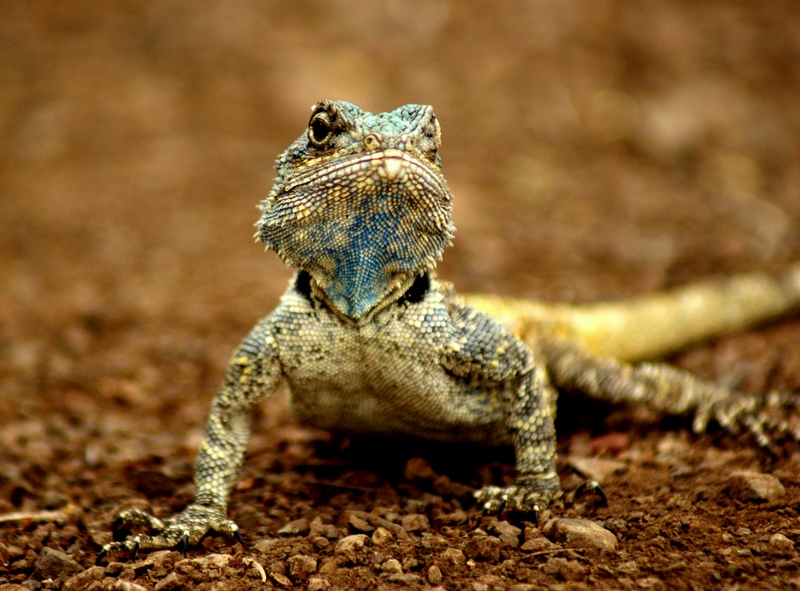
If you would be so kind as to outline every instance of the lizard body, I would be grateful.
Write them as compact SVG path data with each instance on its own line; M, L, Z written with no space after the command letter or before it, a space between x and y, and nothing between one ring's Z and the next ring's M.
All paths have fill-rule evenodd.
M624 363L667 352L708 335L738 328L797 308L800 303L800 265L779 278L752 274L625 302L574 307L476 295L463 299L436 277L435 266L455 232L450 217L453 198L441 173L439 125L430 106L407 105L389 113L371 114L342 101L322 101L314 107L307 131L278 159L276 183L263 205L257 236L290 266L299 269L276 309L256 325L234 354L213 406L196 464L196 500L181 513L164 521L137 510L123 512L120 520L144 523L159 532L105 545L98 560L112 552L195 544L211 529L239 537L238 526L226 517L228 502L244 458L253 409L286 380L294 412L305 423L342 432L402 435L438 440L515 447L517 480L509 487L488 486L475 493L486 511L517 510L534 516L562 493L555 468L556 437L553 422L558 388L571 388L606 401L645 404L665 413L694 414L697 431L713 418L732 430L747 428L761 445L769 445L770 435L799 437L786 421L772 421L763 411L766 404L799 404L796 396L766 397L732 391L663 365Z

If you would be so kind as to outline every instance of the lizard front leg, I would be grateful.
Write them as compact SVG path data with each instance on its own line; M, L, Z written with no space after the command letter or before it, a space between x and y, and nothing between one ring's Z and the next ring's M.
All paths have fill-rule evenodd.
M539 513L562 493L556 467L556 434L554 424L556 394L548 382L542 366L534 364L531 368L519 377L507 400L506 425L515 449L517 474L513 484L506 487L488 486L476 491L475 495L487 513L499 513L506 510L530 514L534 521L538 521Z
M196 491L195 501L180 513L170 518L162 520L139 510L131 510L121 513L118 518L119 522L143 524L156 531L157 535L137 535L122 541L105 544L98 557L98 563L108 555L127 549L134 559L139 549L171 548L179 545L184 549L197 543L209 530L231 535L241 540L237 524L227 518L227 507L231 492L236 483L250 435L253 408L274 391L281 377L275 342L272 336L270 317L266 317L254 328L235 353L229 366L224 383L215 397L196 463L195 478Z

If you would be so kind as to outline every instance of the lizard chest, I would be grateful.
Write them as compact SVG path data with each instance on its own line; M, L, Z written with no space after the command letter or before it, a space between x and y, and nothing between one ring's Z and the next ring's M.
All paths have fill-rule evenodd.
M465 385L442 369L440 360L448 342L447 321L431 309L423 314L384 314L363 327L344 326L333 316L299 303L292 309L285 309L276 319L274 334L278 347L281 368L289 386L293 411L303 422L321 428L350 433L371 433L418 436L451 441L462 427L496 422L491 412L487 412L489 394L465 392Z

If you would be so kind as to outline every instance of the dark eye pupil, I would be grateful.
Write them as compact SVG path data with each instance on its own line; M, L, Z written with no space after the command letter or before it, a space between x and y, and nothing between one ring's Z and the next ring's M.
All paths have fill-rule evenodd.
M324 141L328 136L330 132L330 128L327 121L320 118L314 120L311 124L311 136L313 141L320 143Z

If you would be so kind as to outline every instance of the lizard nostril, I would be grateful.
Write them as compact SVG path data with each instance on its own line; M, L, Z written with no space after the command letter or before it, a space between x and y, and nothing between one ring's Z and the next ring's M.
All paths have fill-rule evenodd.
M381 144L380 140L378 138L375 134L369 134L363 139L364 145L367 149L374 150L380 148Z

